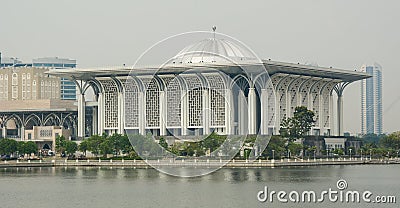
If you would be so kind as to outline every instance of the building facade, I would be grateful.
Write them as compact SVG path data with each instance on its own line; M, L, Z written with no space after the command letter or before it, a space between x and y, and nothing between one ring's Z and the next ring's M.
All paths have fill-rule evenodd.
M266 135L279 134L280 125L283 119L292 116L296 106L305 106L314 111L316 115L316 122L310 133L316 135L343 135L343 102L342 98L345 87L352 82L369 77L367 74L360 72L264 60L260 62L253 62L248 51L239 45L222 39L210 38L186 47L162 67L114 68L99 69L49 70L49 74L75 80L78 87L78 128L78 136L84 136L85 109L88 105L93 106L93 120L98 128L93 130L93 134L110 133L123 133L144 134L151 133L156 136L171 135L184 138L208 134L212 132L227 135L236 135L257 134ZM94 89L95 101L85 102L85 94L88 88ZM334 93L337 94L337 102L336 116L334 118ZM227 61L232 59L234 63Z
M365 65L361 67L361 71L366 73L372 76L372 77L361 81L361 134L376 134L378 135L383 133L382 102L382 68L378 63L373 65Z
M0 138L10 138L22 141L33 141L37 143L40 148L45 147L50 149L54 149L54 138L58 135L64 135L68 138L73 138L76 136L77 122L77 111L73 101L63 100L60 99L60 92L61 78L45 74L48 68L26 67L10 67L0 68L0 125L1 131Z
M47 57L45 58L41 58L33 59L33 61L32 65L35 67L53 68L57 69L68 68L75 68L76 66L76 60L54 57ZM60 98L63 100L76 100L76 87L75 83L65 78L61 78L60 91Z
M60 78L44 74L48 69L32 67L7 67L0 69L0 101L15 100L29 100L52 99L58 99L60 96Z

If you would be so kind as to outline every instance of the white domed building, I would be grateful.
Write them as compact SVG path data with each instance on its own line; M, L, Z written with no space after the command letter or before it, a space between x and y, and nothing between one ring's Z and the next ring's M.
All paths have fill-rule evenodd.
M238 45L238 44L228 40L212 38L208 38L210 39L205 39L197 43L192 44L186 47L179 52L170 62L176 64L176 63L185 64L196 63L194 64L205 63L228 63L249 61L253 61L257 60L254 54L245 47Z
M265 135L278 134L282 119L292 116L295 106L305 106L314 111L316 115L316 124L310 133L317 135L343 135L343 125L342 97L344 89L349 83L370 77L366 74L354 71L264 60L257 58L250 50L238 43L223 39L209 38L185 47L165 64L161 67L114 68L102 69L89 68L85 69L49 70L48 74L68 78L75 81L79 88L78 103L78 135L82 137L88 132L86 126L92 126L93 130L88 134L115 133L127 133L145 134L149 132L157 136L182 136L186 137L210 134L212 132L225 135L234 135L257 134ZM88 106L93 107L93 123L85 124L85 110ZM85 94L88 89L93 89L96 100L89 102L85 101ZM335 91L337 95L337 109L333 108Z

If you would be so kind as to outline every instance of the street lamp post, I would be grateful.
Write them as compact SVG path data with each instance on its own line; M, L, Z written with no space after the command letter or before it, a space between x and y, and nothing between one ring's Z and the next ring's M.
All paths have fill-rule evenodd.
M316 159L316 150L314 150L314 162Z
M350 159L351 161L352 149L349 149L350 153Z
M370 160L372 160L372 149L370 149Z
M361 160L363 160L363 149L361 149Z
M275 155L274 157L275 150L272 150L273 158L273 162L275 159Z

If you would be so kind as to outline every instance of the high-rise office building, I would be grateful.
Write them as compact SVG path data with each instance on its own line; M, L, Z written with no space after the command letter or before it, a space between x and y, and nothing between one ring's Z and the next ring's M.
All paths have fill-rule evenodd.
M382 134L382 125L383 127L382 118L382 67L378 64L375 63L374 65L363 65L360 70L373 76L372 77L361 81L361 134Z
M29 63L24 63L20 60L17 58L11 57L0 57L0 67L11 67L28 66L28 67L33 65ZM1 53L0 55L1 56Z
M45 58L41 58L33 59L33 66L36 67L49 67L57 69L68 68L75 68L76 66L76 60L65 59L56 57L47 57ZM66 100L76 100L76 87L75 83L65 78L61 78L61 87L60 85L61 93L61 99Z

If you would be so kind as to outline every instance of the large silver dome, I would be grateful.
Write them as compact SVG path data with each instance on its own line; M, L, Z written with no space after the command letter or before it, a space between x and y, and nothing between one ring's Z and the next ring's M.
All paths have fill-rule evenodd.
M214 63L241 62L246 61L256 60L256 58L251 51L246 48L245 47L231 41L223 39L209 38L201 41L197 43L189 45L182 50L174 57L168 63L175 64L179 64L202 63Z

